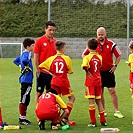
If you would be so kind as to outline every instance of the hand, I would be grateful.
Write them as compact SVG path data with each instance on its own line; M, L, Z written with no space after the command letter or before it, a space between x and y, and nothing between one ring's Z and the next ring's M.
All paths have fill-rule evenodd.
M40 69L37 69L36 72L38 78L40 74Z
M116 66L113 65L109 72L113 73L116 69Z
M87 73L88 77L93 78L93 75L88 71Z

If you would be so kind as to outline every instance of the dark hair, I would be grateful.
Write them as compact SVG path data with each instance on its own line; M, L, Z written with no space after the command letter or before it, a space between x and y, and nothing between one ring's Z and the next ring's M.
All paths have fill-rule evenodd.
M51 88L52 89L50 89L46 92L50 92L54 94L58 95L57 91Z
M36 42L32 39L28 38L26 38L23 42L24 49L25 48L28 46L30 46Z
M45 27L47 30L48 26L54 26L55 27L56 26L54 22L50 21L49 21L47 22L46 23Z
M132 49L133 49L133 39L131 39L131 41L129 43L129 48Z
M98 42L96 38L90 38L88 42L88 48L93 49L91 50L96 50L97 46L98 46Z
M63 48L65 48L63 47L67 44L65 42L61 41L57 41L55 42L56 50L61 50Z

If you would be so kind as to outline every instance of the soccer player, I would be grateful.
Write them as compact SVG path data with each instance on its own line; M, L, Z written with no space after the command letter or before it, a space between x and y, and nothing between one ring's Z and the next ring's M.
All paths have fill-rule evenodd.
M25 49L22 54L23 55L18 56L14 61L14 62L16 65L21 67L21 74L19 78L19 81L21 85L21 97L19 106L19 110L20 114L19 123L23 125L30 125L33 123L31 122L30 121L26 119L26 114L28 106L30 102L30 94L32 89L33 77L33 67L31 57L31 51L32 53L34 46L34 42L35 44L34 40L30 39L31 38L27 38L23 41L23 45Z
M106 36L106 31L104 27L99 27L97 30L97 34L98 46L96 50L102 57L102 66L100 70L101 77L102 81L102 93L101 98L104 109L105 109L104 94L104 87L107 87L109 92L111 96L112 102L114 106L114 117L119 118L124 118L124 117L119 110L118 105L118 97L117 95L115 86L116 86L114 71L116 70L117 66L118 65L122 54L118 47L113 41L109 40ZM89 51L87 47L82 54L82 58L83 57L88 54L89 54ZM113 54L115 58L114 64L113 61ZM107 116L106 112L104 115Z
M51 75L46 72L43 71L38 68L39 64L40 64L45 61L48 57L55 55L56 53L55 45L54 44L56 40L55 39L53 36L55 31L55 25L56 27L55 23L54 23L50 21L48 21L45 26L45 34L36 40L34 47L34 62L36 70L37 77L37 81L35 82L37 82L35 102L37 103L38 102L38 98L41 96L44 91L45 86L46 87L46 91L51 88L51 84L50 84L52 77Z
M56 90L59 95L62 95L62 97L68 97L69 100L67 104L67 107L69 111L68 115L65 117L64 121L67 122L68 120L68 124L72 126L75 126L76 124L76 122L72 121L71 123L68 118L70 114L73 107L73 106L75 99L74 93L71 87L70 86L69 79L68 81L67 73L70 74L72 74L73 73L72 68L72 64L71 60L69 56L64 55L66 43L62 41L56 41L55 44L57 52L57 54L51 57L50 57L45 61L39 65L39 67L41 70L45 70L44 69L49 71L53 77L51 81L51 88Z
M2 110L0 106L0 129L3 129L5 127L3 126L7 126L9 125L5 122L3 122L2 117Z
M97 49L98 44L97 40L94 38L90 38L88 42L88 48L90 52L88 55L83 58L82 68L85 70L86 74L85 86L87 87L85 91L85 98L88 98L89 102L89 111L91 122L88 126L96 127L96 119L95 112L96 112L95 105L95 101L98 107L100 118L101 125L106 126L107 126L106 120L104 116L104 110L103 106L101 102L101 94L102 90L101 83L100 68L102 65L102 58L96 51L96 47Z
M128 60L128 65L130 68L130 73L129 77L130 85L130 89L132 93L132 97L131 95L132 99L133 102L133 40L131 40L129 44L129 48L131 52L129 55ZM133 122L132 120L132 124L133 126Z
M58 124L60 124L62 119L65 118L69 111L68 110L66 105L61 98L54 89L49 89L46 94L42 94L39 98L39 99L36 110L35 110L37 118L38 116L39 122L39 126L40 130L45 130L45 121L48 120L52 121L51 125L51 129L58 129ZM63 112L60 117L60 113L61 111L60 109L64 110L63 111Z

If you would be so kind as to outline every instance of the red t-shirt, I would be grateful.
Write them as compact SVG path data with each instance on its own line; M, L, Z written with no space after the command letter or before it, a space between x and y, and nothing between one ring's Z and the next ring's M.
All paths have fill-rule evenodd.
M40 64L47 59L47 58L52 56L56 54L55 44L54 44L56 40L54 38L51 40L50 40L44 35L42 36L36 40L34 47L34 53L38 54L39 56L39 60L38 58L39 64Z
M57 76L55 77L53 77L51 83L52 84L58 86L69 88L70 86L70 85L67 74L68 72L69 74L73 73L72 67L72 63L70 58L67 56L63 54L57 54L49 58L38 66L41 68L44 68L48 70L53 74Z
M102 64L101 71L110 70L113 64L113 53L116 58L120 56L122 54L118 47L117 46L114 42L106 38L105 41L105 42L102 46L99 41L98 46L96 50L102 57ZM88 55L89 53L88 47L87 47L82 54L83 55Z
M85 86L90 86L88 87L95 86L93 87L97 86L101 86L101 79L100 72L100 68L102 64L102 57L96 52L90 52L88 55L83 58L82 68L88 68L89 72L91 73L93 77L89 77L87 74L86 77Z

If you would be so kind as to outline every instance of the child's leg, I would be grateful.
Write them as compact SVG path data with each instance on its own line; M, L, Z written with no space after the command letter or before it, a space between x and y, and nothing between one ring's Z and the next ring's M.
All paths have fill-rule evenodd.
M0 124L1 126L3 122L2 117L2 110L0 106Z
M100 122L106 122L106 120L104 114L104 109L100 99L96 99L96 102L97 104L100 117Z
M95 99L94 98L90 98L88 99L89 101L89 112L92 125L93 124L97 123L96 122L95 109L95 103L94 105Z

